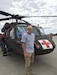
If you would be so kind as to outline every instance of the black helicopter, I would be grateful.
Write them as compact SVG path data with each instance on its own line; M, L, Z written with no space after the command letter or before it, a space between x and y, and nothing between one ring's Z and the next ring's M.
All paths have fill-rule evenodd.
M2 19L0 19L0 21L6 21L6 20L10 20L10 19L16 19L16 22L12 22L12 23L5 23L4 27L2 29L1 31L4 32L5 36L6 36L6 45L7 45L8 50L13 50L14 52L17 52L17 53L23 54L23 52L22 52L22 47L21 47L21 38L22 38L23 33L27 32L27 27L28 25L32 25L26 21L24 20L22 20L22 18L28 18L28 17L32 17L32 16L19 16L19 15L12 15L12 14L7 13L3 11L0 11L0 13L1 15L9 16L8 18L2 18ZM42 35L43 33L40 31L41 30L41 27L32 26L33 27L33 33L35 34L35 40L36 42L40 47L39 49L36 48L34 44L34 48L35 48L35 55L43 55L43 54L47 54L53 51L55 47L55 44L54 41L46 35L44 34L44 35ZM45 17L45 16L34 16L34 17ZM18 22L19 19L19 22ZM46 16L46 17L48 17Z

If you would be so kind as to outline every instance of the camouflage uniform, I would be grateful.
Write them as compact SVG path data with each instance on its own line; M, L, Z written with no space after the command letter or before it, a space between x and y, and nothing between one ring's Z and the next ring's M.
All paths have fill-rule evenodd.
M25 57L25 63L26 75L31 75L32 69L31 67L33 62L34 62L34 53L29 53L29 55L26 59Z

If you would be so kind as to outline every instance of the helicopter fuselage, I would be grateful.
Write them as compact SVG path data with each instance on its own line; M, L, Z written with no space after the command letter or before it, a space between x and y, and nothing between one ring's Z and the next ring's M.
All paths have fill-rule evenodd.
M12 50L15 52L22 54L23 54L22 48L21 45L21 41L22 35L27 31L26 28L27 30L27 25L24 23L15 23L11 24L12 26L11 30L9 29L8 28L5 32L6 36L6 44L9 50L11 49ZM47 54L53 51L55 47L55 45L54 41L47 36L45 35L39 35L41 34L37 31L39 31L37 27L36 26L32 26L33 28L33 32L35 35L35 39L36 43L41 47L38 49L36 48L34 44L35 55L40 55ZM14 24L15 24L15 25L14 26Z

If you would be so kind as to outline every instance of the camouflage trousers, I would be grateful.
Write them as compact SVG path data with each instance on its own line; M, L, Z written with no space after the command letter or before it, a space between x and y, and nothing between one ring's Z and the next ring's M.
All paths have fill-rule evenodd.
M32 65L34 61L34 53L29 53L29 56L25 58L25 65L26 75L31 75L32 69Z

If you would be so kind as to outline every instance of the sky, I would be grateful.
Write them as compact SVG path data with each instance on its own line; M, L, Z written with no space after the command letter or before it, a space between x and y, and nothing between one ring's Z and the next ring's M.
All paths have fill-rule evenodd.
M1 0L0 3L0 10L13 14L17 14L27 16L42 16L40 15L45 16L43 15L47 16L50 15L48 16L53 16L57 15L57 0ZM45 33L49 34L50 33L57 33L57 17L44 17L46 18L40 17L33 17L31 18L24 18L24 20L26 20L32 24L33 25L37 25L38 24L42 27L44 28L45 32ZM0 32L1 34L1 29L3 26L5 22L6 21L0 21ZM0 18L7 17L5 16L4 16L0 15ZM12 20L8 21L6 22L12 22L10 21Z

